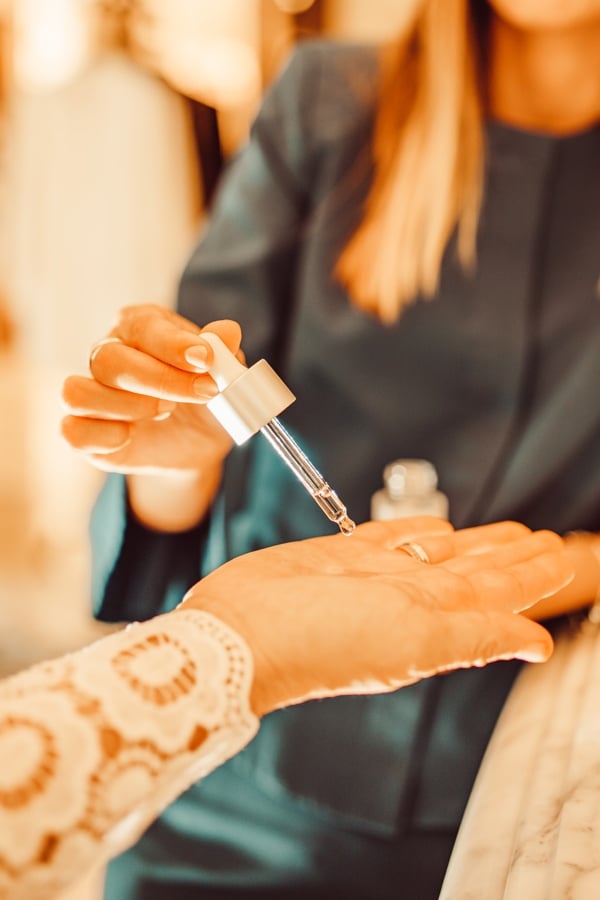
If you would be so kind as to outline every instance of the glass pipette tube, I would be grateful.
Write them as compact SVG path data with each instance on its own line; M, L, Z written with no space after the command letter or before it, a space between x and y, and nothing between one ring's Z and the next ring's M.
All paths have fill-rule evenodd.
M293 472L301 483L330 521L335 522L343 534L348 535L352 534L356 526L354 521L349 518L346 508L337 495L276 417L273 417L260 431Z

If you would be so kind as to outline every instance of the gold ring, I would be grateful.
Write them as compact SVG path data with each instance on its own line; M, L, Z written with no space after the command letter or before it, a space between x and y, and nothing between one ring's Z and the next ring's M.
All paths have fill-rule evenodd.
M395 549L405 552L414 559L423 563L430 564L431 560L425 549L419 544L415 542L409 541L398 545Z
M92 348L90 352L89 359L88 363L90 368L97 354L101 347L107 344L114 343L124 343L121 339L115 336L113 337L107 337L97 342Z

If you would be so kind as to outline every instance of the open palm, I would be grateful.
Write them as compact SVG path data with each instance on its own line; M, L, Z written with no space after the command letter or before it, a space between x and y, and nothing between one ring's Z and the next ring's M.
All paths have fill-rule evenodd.
M183 604L208 610L234 627L249 642L256 664L254 706L262 712L315 697L389 691L438 672L515 657L535 661L549 657L553 643L546 629L517 613L564 585L572 575L559 537L550 532L530 532L524 525L508 522L455 532L446 521L427 518L361 524L351 538L337 535L280 545L234 559L190 590ZM418 562L397 548L403 541L418 541L427 551L433 564Z

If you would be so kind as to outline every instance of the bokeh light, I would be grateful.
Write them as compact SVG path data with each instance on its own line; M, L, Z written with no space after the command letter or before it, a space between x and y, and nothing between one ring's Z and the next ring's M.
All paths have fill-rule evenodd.
M310 8L314 4L314 0L275 0L276 5L284 12L291 14L296 14L304 12Z
M14 7L13 77L17 86L23 90L36 91L52 89L62 86L77 75L89 61L92 45L90 22L91 4L85 0L19 0Z

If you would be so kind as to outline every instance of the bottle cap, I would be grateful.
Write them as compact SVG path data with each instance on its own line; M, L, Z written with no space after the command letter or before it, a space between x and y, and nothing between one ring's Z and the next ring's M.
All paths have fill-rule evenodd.
M218 336L210 332L202 332L202 339L209 343L213 351L213 361L207 370L221 391L205 405L239 446L295 401L295 396L264 358L249 368L240 363Z
M388 464L385 468L383 474L384 483L388 492L392 499L398 499L403 496L410 495L421 495L430 493L436 490L438 482L436 469L429 461L421 459L399 459Z

